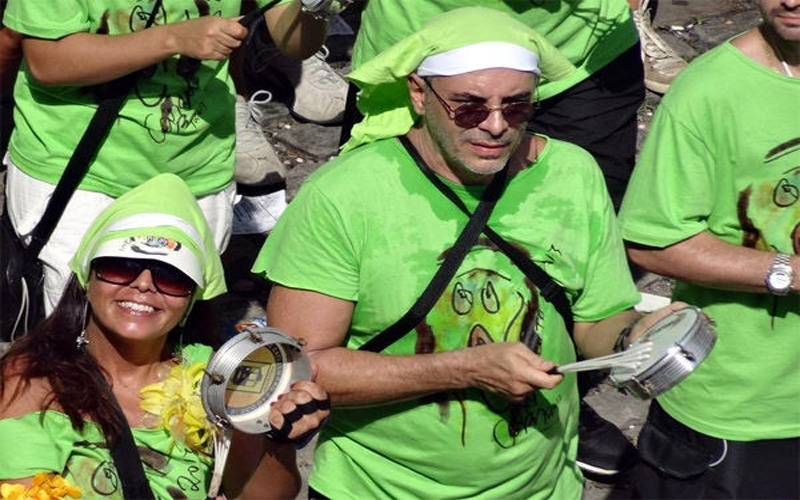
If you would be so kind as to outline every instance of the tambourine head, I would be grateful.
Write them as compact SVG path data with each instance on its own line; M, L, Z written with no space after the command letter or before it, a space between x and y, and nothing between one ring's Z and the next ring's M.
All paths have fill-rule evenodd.
M289 391L290 386L297 381L311 379L311 365L309 359L295 339L273 328L255 326L248 329L227 341L214 355L208 365L201 386L203 404L210 420L221 425L228 425L243 432L257 434L269 431L272 427L268 419L271 405L282 394Z
M634 370L623 368L612 368L609 379L614 384L640 399L647 399L655 397L675 386L683 380L703 362L712 349L716 341L716 335L711 322L702 311L694 307L685 307L669 314L650 327L646 332L632 343L629 349L646 342L651 344L649 359L643 362Z

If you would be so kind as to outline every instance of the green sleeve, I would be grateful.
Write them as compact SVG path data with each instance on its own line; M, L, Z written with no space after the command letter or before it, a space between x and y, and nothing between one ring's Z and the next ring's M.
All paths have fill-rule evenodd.
M359 289L359 259L358 243L362 238L357 233L358 224L355 220L359 216L357 211L351 210L346 220L334 204L311 182L303 187L284 213L257 257L252 271L287 287L312 290L346 300L357 301Z
M3 444L0 448L0 480L26 478L42 472L63 474L76 441L104 443L104 438L97 427L91 424L86 425L81 435L72 428L67 415L51 411L46 413L45 418L40 422L41 412L33 412L20 417L0 420L0 439Z
M28 0L8 0L3 22L7 27L24 34L47 39L56 39L72 33L90 31L89 16L85 2L73 0L61 0L44 4Z

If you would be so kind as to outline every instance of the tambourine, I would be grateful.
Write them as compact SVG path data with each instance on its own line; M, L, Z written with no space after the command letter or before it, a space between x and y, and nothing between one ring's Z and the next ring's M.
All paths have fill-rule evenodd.
M609 377L611 383L642 400L658 396L681 382L705 360L715 344L717 337L710 319L700 310L694 307L686 307L672 312L647 329L644 334L635 340L626 351L644 350L648 353L635 364L619 364L612 367Z
M267 433L274 430L268 419L271 405L297 381L310 379L312 375L311 362L296 339L276 329L267 327L263 319L252 319L236 326L241 332L228 340L212 357L207 366L201 384L201 399L208 418L215 426L213 439L215 462L207 498L216 499L221 486L222 478L230 448L233 428L251 434Z
M277 401L278 396L288 391L292 384L301 380L310 380L312 375L311 362L296 339L273 328L253 324L226 342L214 355L208 363L201 385L202 402L209 418L215 423L230 426L245 433L258 434L269 432L272 427L268 419L271 403Z

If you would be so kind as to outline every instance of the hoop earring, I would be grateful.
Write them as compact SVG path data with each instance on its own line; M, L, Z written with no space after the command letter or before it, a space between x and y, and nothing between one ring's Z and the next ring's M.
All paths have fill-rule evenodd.
M88 323L88 318L89 302L87 297L84 307L83 316L82 329L80 333L76 339L76 347L78 351L83 351L89 343L86 333L86 327Z

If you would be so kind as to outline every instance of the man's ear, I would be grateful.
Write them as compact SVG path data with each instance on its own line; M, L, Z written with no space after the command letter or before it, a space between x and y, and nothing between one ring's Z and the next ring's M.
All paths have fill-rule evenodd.
M413 73L408 76L407 81L410 99L415 112L419 115L425 115L425 91L427 84L418 74Z

